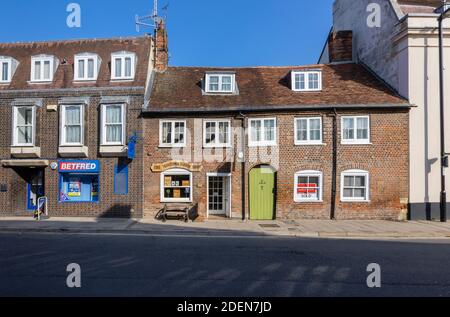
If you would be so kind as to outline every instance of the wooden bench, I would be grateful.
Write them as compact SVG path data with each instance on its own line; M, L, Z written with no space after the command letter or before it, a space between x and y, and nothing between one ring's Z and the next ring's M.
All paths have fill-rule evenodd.
M173 217L182 217L186 223L187 222L189 221L189 214L191 207L191 206L182 205L170 204L171 205L165 204L163 208L160 213L159 217L161 218L164 223L168 220L168 216Z

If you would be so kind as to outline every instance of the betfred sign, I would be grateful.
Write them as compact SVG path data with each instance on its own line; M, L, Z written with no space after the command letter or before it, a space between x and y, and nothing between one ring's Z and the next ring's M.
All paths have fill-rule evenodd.
M59 172L64 173L95 173L99 172L100 163L96 160L92 160L94 161L60 161L59 164Z

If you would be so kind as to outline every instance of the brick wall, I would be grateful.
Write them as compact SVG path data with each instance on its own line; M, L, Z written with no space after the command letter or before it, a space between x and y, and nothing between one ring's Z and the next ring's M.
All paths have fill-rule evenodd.
M337 169L336 219L397 219L403 207L399 201L403 198L408 198L408 151L409 147L408 136L408 110L383 110L351 111L338 111ZM331 210L331 195L333 146L333 121L332 112L324 111L312 112L265 114L264 117L276 117L278 128L278 147L258 150L268 154L266 158L260 159L254 149L246 148L246 168L244 172L248 186L248 173L252 168L261 164L271 164L277 171L276 218L281 219L329 219ZM198 211L201 218L206 217L207 210L206 203L206 174L210 172L230 172L232 176L232 211L234 217L241 217L242 211L241 179L242 175L241 164L236 157L241 140L240 133L237 129L234 138L235 143L233 148L227 150L227 154L234 158L234 162L227 164L220 161L213 163L204 161L200 155L194 156L195 151L203 153L210 150L202 148L202 137L201 128L196 127L197 132L189 135L185 157L176 155L175 159L203 164L203 171L193 173L193 202L198 205ZM160 173L153 173L150 168L151 164L167 162L174 158L170 149L159 148L159 119L147 117L144 121L145 138L144 147L144 211L147 216L154 216L162 206L160 202ZM360 203L344 203L340 201L340 178L341 172L350 169L360 169L370 172L370 202ZM323 203L294 203L294 174L303 170L317 170L323 172ZM341 115L370 115L371 145L341 145ZM294 145L294 117L321 116L323 124L323 145L308 145L298 146ZM187 126L190 131L194 130L194 122L201 122L201 118L187 118ZM239 129L242 121L230 118L234 128ZM270 160L270 153L275 153L276 161ZM248 196L245 201L248 218ZM196 151L193 144L197 144Z
M37 123L36 138L36 146L41 146L41 159L48 159L51 163L63 159L58 155L59 135L59 112L47 112L46 105L57 105L60 97L90 97L90 102L85 108L85 144L89 149L89 160L100 160L101 167L100 180L100 203L59 203L59 174L57 170L45 169L45 193L49 200L49 216L81 216L142 217L142 139L138 143L136 149L136 157L129 165L129 195L114 195L114 165L125 159L117 157L102 157L99 153L99 140L100 126L99 122L100 108L100 100L102 96L130 96L130 103L127 107L127 140L135 131L141 135L142 130L140 114L144 96L143 88L111 90L72 91L39 92L3 93L0 99L0 159L11 159L10 151L12 122L12 109L11 102L16 98L43 98L43 107L37 107L36 116ZM15 215L30 215L26 210L26 200L27 192L26 183L20 169L0 167L0 182L8 185L8 191L0 194L0 216Z

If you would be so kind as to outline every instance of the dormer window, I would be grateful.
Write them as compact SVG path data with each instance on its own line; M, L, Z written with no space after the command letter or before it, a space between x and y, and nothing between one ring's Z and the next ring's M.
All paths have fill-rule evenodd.
M53 81L54 72L56 68L56 64L54 56L36 56L32 57L31 64L31 82L49 82Z
M295 91L322 91L322 75L321 71L292 71L292 80L291 78L292 86L292 90Z
M75 59L74 72L75 73L74 78L75 81L93 81L97 80L100 62L99 58L97 54L84 53L82 54L75 55Z
M235 85L235 74L231 74L227 73L226 74L216 73L206 74L206 93L233 93Z
M12 59L10 58L0 58L0 83L7 83L11 82L12 74Z
M134 53L122 52L117 53L113 53L111 61L112 75L112 80L130 80L134 79L135 73L136 57Z

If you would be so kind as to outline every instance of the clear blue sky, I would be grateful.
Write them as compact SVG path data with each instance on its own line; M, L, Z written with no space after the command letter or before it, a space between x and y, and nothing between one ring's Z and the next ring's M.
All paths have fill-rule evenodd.
M244 66L267 65L296 65L316 63L331 25L332 4L333 0L159 0L161 8L169 2L168 11L160 14L167 14L167 18L171 59L170 64L176 66ZM144 15L150 14L154 0L2 0L0 19L0 42L33 41L86 38L96 38L137 35L134 23L134 14ZM67 28L66 23L67 13L66 8L71 1L81 5L81 28ZM153 32L150 28L144 32Z

